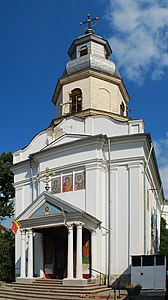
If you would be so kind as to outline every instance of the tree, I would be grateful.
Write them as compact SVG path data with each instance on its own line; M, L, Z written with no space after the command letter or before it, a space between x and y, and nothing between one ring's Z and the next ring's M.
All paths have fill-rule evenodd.
M0 221L6 219L4 218L12 216L13 212L14 212L13 200L15 193L13 185L13 174L9 167L11 167L13 162L12 157L12 153L10 152L8 153L2 153L0 156Z
M14 280L14 237L13 233L9 230L0 225L0 281L5 281L10 282Z
M161 217L160 230L160 243L159 254L163 254L168 255L168 229L166 227L166 223L165 219Z

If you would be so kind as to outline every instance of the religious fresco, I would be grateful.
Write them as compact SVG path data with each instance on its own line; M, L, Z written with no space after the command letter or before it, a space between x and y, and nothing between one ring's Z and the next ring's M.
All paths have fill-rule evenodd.
M51 180L51 192L55 194L57 193L61 193L61 178L59 177L56 178Z
M90 240L90 236L88 232L84 230L84 238L82 250L82 261L83 277L85 278L89 278L90 276L90 257L91 249Z
M55 214L62 212L61 209L60 209L53 205L47 202L46 202L30 217L38 217L46 215Z
M66 175L60 174L56 177L51 180L51 193L56 194L64 192L75 191L85 189L85 172L83 171L79 171L77 172L72 172ZM73 183L74 181L74 185Z
M84 184L85 186L84 181L84 172L80 172L82 173L76 173L75 176L75 190L79 190L84 189Z
M71 173L70 175L66 175L62 177L62 191L64 192L68 192L73 190L73 178Z

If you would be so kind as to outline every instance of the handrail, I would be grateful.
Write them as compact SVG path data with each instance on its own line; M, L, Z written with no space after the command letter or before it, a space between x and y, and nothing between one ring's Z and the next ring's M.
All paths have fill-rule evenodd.
M104 277L104 283L102 284L106 285L106 274L103 273L99 271L92 268L89 269L91 270L99 274L100 274L100 286L101 284L101 275L105 276Z

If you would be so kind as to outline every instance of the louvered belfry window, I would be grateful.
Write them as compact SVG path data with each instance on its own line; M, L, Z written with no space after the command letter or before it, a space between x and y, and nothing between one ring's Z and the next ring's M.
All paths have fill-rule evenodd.
M71 94L70 95L70 101L71 113L73 113L80 112L82 109L82 92L81 90L77 88L77 89L72 90Z

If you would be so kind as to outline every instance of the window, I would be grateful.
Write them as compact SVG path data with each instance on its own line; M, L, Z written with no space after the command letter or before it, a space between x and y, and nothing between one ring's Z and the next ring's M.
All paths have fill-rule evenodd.
M156 258L156 265L164 265L165 264L165 260L164 255L157 255Z
M142 259L142 266L154 266L154 256L143 256Z
M125 108L123 101L120 105L120 115L124 116Z
M133 256L132 259L132 266L134 267L141 266L141 256Z
M81 57L88 54L88 50L87 46L83 46L82 48L81 46L80 53L80 57Z
M72 91L70 95L70 109L71 113L73 113L80 112L82 109L82 93L80 89L76 89L72 90Z

